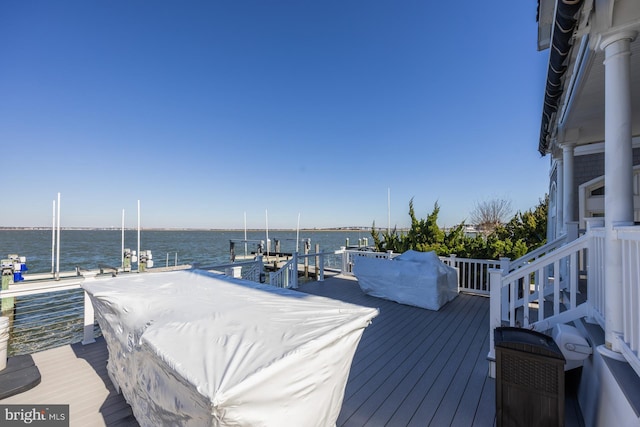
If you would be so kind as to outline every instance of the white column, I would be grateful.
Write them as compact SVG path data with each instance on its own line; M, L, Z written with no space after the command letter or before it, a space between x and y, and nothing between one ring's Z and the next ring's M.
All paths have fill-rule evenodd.
M556 173L557 176L556 181L556 229L555 236L553 236L554 239L558 237L563 234L564 230L565 217L564 208L564 187L565 189L564 180L564 162L558 158L557 162Z
M616 337L621 333L623 324L621 246L615 235L614 228L618 226L633 224L633 181L631 119L630 56L630 42L636 35L632 32L622 32L604 38L600 46L605 52L605 226L605 263L605 344L608 349L620 352Z
M567 233L567 224L575 220L573 215L574 195L575 191L574 184L574 143L566 143L562 145L563 155L563 159L562 164L563 168L563 180L562 193L563 207L562 209L563 213L561 234Z

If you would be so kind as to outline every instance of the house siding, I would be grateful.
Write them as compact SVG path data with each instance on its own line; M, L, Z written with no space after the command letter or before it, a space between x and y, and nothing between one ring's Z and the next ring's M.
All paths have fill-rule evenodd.
M604 165L605 167L604 153L594 153L585 155L577 156L574 159L574 189L576 196L573 201L572 213L572 217L578 220L579 216L579 201L577 196L579 186L584 183L601 176L605 174ZM633 148L633 165L640 165L640 148ZM550 182L553 182L556 178L554 174Z

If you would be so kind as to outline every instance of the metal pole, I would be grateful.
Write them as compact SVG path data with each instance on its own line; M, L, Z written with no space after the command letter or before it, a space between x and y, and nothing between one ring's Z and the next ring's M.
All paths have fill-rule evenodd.
M300 218L300 213L298 213L297 227L296 230L296 252L300 251L299 250L299 236Z
M317 242L315 245L315 254L316 252L315 261L315 276L317 281L319 281L320 265L319 266L320 259L319 255L320 251L320 246Z
M268 231L268 211L269 210L265 209L265 216L266 244L266 259L268 263L269 261L269 247L270 245Z
M56 279L59 279L60 270L59 266L60 260L60 193L58 193L57 198L57 241L56 252L57 250L56 257Z
M138 200L137 203L137 271L140 272L140 200Z
M388 188L388 234L390 234L390 188Z
M246 210L244 213L244 251L245 261L247 258L247 234L246 215Z
M55 242L56 220L56 202L54 198L53 202L52 223L52 235L51 258L51 273L54 274L55 270Z
M122 213L122 217L121 246L121 252L120 256L122 265L121 266L124 271L124 248L125 242L124 244L125 232L125 211L123 208Z

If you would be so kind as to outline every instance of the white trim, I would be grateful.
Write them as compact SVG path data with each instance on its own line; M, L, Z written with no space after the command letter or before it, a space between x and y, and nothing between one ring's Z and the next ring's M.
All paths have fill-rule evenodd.
M604 142L598 142L596 143L592 143L581 145L577 145L574 150L574 157L593 154L604 153ZM632 138L632 148L640 148L640 136L636 136Z
M568 113L572 111L572 107L577 89L581 86L585 72L590 67L585 64L589 64L592 56L591 51L588 47L589 43L589 35L587 33L581 37L580 44L576 60L573 69L578 71L573 71L567 88L564 92L566 95L560 113L558 121L558 127L564 127L565 118Z

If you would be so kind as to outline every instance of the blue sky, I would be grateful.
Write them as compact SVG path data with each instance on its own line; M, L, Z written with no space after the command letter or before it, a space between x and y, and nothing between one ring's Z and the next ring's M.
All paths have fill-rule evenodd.
M387 195L391 193L391 225L407 226L409 200L413 197L418 216L423 217L439 202L441 226L451 226L467 218L477 203L496 198L511 200L514 211L532 209L547 191L549 158L541 158L537 151L548 52L536 52L536 0L474 2L302 0L274 1L16 1L0 1L0 142L3 152L0 168L6 194L0 212L0 226L49 226L53 200L61 193L61 226L119 226L124 208L127 226L135 226L138 199L143 227L243 228L245 212L248 228L264 228L267 210L269 227L296 228L299 213L301 227L388 225Z

